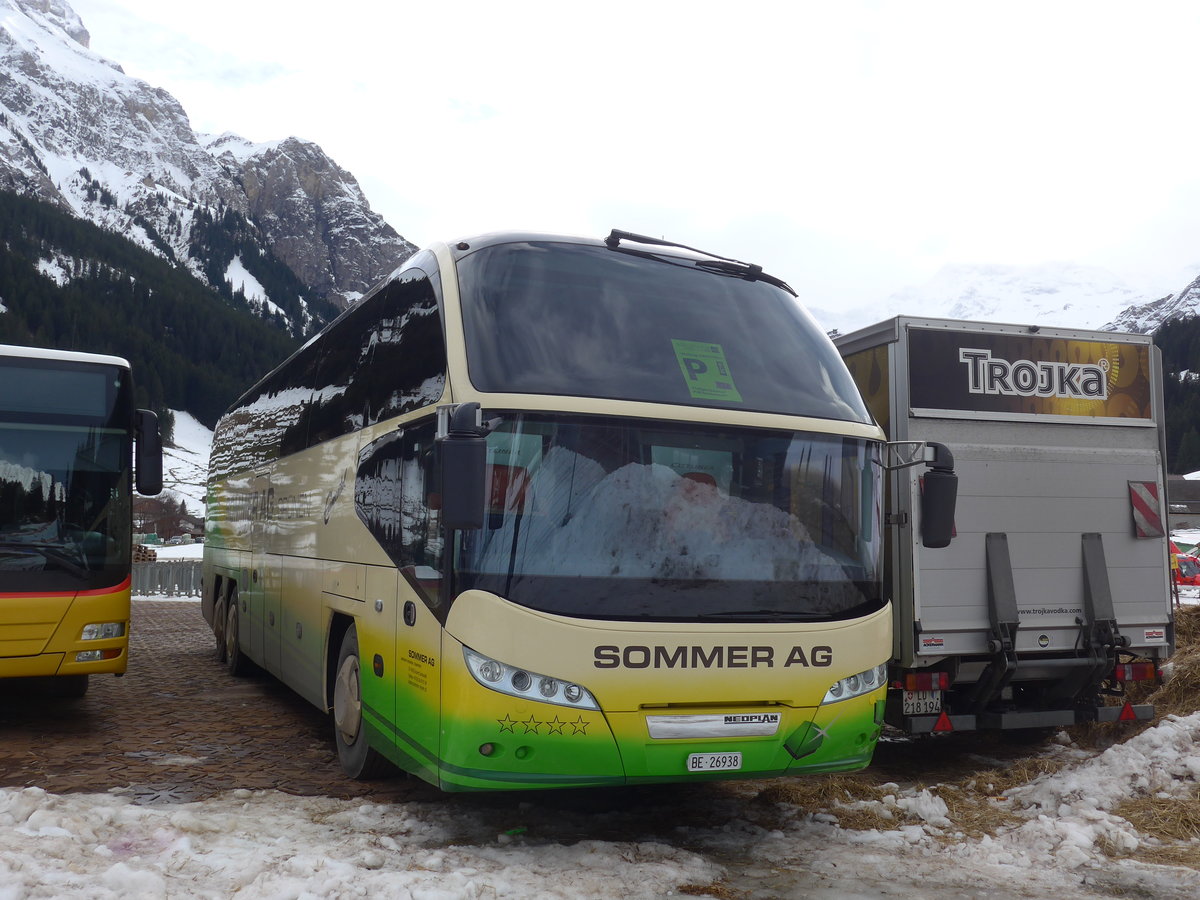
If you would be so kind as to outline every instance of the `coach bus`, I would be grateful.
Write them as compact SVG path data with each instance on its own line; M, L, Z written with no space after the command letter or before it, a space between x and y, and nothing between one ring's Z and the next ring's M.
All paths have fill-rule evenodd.
M351 777L370 778L396 766L447 790L588 786L854 770L868 764L879 733L892 631L882 578L884 476L891 455L836 350L783 282L752 265L626 232L601 240L530 234L493 234L422 250L239 399L217 424L210 461L202 607L225 665L236 675L255 663L331 715L340 764Z
M91 674L124 674L127 666L130 616L132 491L156 495L162 488L161 446L155 413L135 409L129 362L113 356L0 345L0 678L44 678L56 694L83 696Z

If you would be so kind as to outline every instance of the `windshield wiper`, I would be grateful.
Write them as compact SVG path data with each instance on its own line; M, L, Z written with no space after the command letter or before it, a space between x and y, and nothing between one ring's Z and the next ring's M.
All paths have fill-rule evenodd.
M796 292L784 281L763 271L761 266L718 255L679 243L614 229L605 240L605 244L611 249L679 266L699 268L719 274L740 278L750 282L763 281L780 288L795 296ZM650 251L620 247L622 241L645 245L678 248L702 255L708 259L693 260L678 256L670 256Z

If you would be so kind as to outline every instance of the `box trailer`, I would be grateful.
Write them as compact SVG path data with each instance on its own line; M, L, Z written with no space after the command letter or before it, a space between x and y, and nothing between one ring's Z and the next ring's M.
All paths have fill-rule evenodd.
M936 441L952 451L959 487L953 541L938 549L920 542L922 470L911 468L888 472L888 576L894 613L894 647L885 719L907 733L995 729L1043 728L1084 722L1152 718L1152 706L1122 701L1129 681L1155 679L1174 642L1165 510L1162 382L1159 354L1147 335L907 317L898 317L834 339L871 409L892 441Z

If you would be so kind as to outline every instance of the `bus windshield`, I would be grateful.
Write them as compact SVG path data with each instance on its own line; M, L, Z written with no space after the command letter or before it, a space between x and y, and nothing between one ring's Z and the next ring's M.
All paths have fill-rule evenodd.
M9 386L0 390L0 593L37 591L62 592L113 587L128 575L131 397L122 371L94 366L54 372L34 359L17 362L0 361L0 380Z
M470 253L457 262L471 381L480 391L577 396L778 413L864 423L872 421L833 344L791 294L774 284L718 274L695 266L694 261L650 258L592 245L549 241L499 243Z
M502 413L502 422L488 437L488 502L483 530L458 532L454 570L455 590L487 590L523 606L555 614L606 619L666 621L828 621L862 616L883 606L880 567L881 472L878 442L821 434L670 424L659 421Z

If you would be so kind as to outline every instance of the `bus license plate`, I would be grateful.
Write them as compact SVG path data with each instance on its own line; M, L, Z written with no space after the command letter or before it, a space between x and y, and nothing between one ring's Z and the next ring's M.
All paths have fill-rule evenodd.
M903 715L920 715L938 713L942 712L942 691L903 691Z
M740 770L742 763L742 754L738 752L728 752L726 753L694 753L689 755L687 759L687 768L689 772L728 771Z

